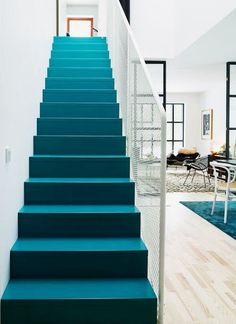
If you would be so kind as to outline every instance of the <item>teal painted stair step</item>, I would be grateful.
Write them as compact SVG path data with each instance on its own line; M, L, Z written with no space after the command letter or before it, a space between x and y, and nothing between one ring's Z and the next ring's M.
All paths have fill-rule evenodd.
M148 252L140 237L140 212L135 206L135 184L130 178L130 161L126 154L126 137L122 135L122 121L119 117L119 109L106 38L101 37L91 38L55 37L52 47L50 63L43 93L43 101L40 105L40 117L37 121L37 136L34 136L34 155L29 158L29 179L24 182L24 205L18 213L18 238L10 253L10 281L1 300L1 324L73 324L78 323L95 324L157 324L157 298L147 278L147 268Z
M50 77L77 77L84 78L82 77L88 78L92 78L90 77L97 78L112 78L112 69L110 68L101 68L97 67L97 68L92 67L86 68L68 68L70 67L58 68L57 68L52 67L48 68L47 76Z
M68 155L125 155L126 151L126 138L123 136L34 136L34 154L39 155L44 154L57 155L59 154Z
M52 50L51 55L52 58L93 58L97 58L95 59L101 58L105 59L106 57L108 60L109 56L109 52L106 50Z
M49 89L51 90L43 90L43 101L46 102L83 102L87 101L92 102L116 102L116 90L106 90L102 89L96 90L84 90L86 89L78 90L68 90L70 89L62 90L64 89L57 90L53 90Z
M55 50L96 50L94 51L101 50L108 50L108 47L106 43L101 43L87 42L81 43L77 42L61 42L59 43L53 43L53 45L52 49Z
M60 117L95 118L119 118L119 105L116 103L84 103L40 103L40 117Z
M25 182L24 187L25 204L33 205L34 204L83 204L87 205L106 204L111 205L120 204L124 205L126 204L130 205L134 204L134 183L132 180L125 178L30 178Z
M20 238L27 237L90 237L140 237L140 212L135 206L131 205L65 205L25 205L20 211L18 217L18 233Z
M16 242L11 250L10 257L10 269L11 278L50 278L54 279L59 278L121 278L130 277L134 278L147 276L147 250L144 244L140 238L26 238L19 238Z
M92 43L106 43L107 39L106 37L71 37L69 38L65 36L55 36L53 39L54 43Z
M50 67L59 67L57 68L64 67L104 67L109 68L111 65L110 59L106 59L100 58L102 59L98 59L76 58L51 58L49 62Z
M2 320L3 324L23 323L26 324L53 324L94 323L95 318L97 324L145 324L156 324L157 312L157 302L156 297L147 279L143 278L136 279L132 278L116 279L90 279L30 280L11 280L4 294L2 302ZM41 316L34 316L39 313Z
M65 177L67 178L72 177L83 178L81 177L90 178L120 178L128 178L130 175L130 161L128 157L122 156L53 156L44 156L46 155L38 156L34 156L30 157L29 164L29 176L33 178L37 178L44 177L48 178L55 177Z
M100 118L86 118L88 119L82 118L37 118L37 134L40 135L122 135L122 120L117 118L112 119L108 118L104 119Z
M95 79L91 78L61 78L57 77L51 78L53 77L49 78L46 78L46 84L45 82L46 89L98 89L114 89L114 79L110 78L99 78Z

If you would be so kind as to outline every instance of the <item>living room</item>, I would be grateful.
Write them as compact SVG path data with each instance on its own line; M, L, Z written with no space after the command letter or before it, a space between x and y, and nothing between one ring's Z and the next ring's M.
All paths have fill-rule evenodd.
M236 81L234 64L236 51L235 43L232 43L232 34L235 29L236 11L225 7L223 3L216 5L210 1L195 4L181 0L175 8L174 17L171 21L171 4L158 3L160 21L156 23L151 19L141 26L144 31L138 26L138 17L131 18L131 24L149 62L153 59L153 64L147 65L158 92L163 94L164 75L159 61L166 60L166 100L167 122L167 156L174 159L168 163L166 178L167 206L166 276L165 283L165 323L236 323L235 294L235 247L236 229L235 216L236 212L234 196L235 178L235 107L234 98ZM223 163L230 158L232 164L229 166L233 182L230 186L232 195L227 205L225 170L216 169L215 174L211 163L221 159ZM149 44L144 32L151 28L157 40L156 44ZM223 189L213 210L214 190L220 185ZM197 155L198 159L184 159L183 153ZM155 10L148 9L146 15L153 16ZM169 15L167 22L161 19ZM164 46L156 47L157 42ZM180 153L180 162L176 157ZM173 25L175 29L173 37ZM196 161L198 165L194 168Z

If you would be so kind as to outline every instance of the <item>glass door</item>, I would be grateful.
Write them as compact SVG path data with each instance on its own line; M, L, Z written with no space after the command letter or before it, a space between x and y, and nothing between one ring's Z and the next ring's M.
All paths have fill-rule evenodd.
M227 72L226 95L227 93L226 100L226 157L228 158L232 158L236 159L236 62L227 62Z

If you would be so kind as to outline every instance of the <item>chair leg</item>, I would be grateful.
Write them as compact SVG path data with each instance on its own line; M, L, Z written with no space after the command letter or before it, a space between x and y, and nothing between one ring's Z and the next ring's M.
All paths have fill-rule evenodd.
M209 184L210 186L211 184L211 182L210 175L207 173Z
M190 174L191 170L189 170L188 174L187 174L184 182L183 184L184 186Z
M206 182L204 170L203 172L202 170L204 179L204 185L206 189Z
M194 170L194 172L191 182L192 183L194 179L196 174L196 170Z
M215 191L214 199L212 207L211 214L212 216L214 214L216 201L217 197L217 192Z
M229 194L229 190L227 190L226 193L225 203L224 218L224 223L226 224L227 223L227 219L228 205Z

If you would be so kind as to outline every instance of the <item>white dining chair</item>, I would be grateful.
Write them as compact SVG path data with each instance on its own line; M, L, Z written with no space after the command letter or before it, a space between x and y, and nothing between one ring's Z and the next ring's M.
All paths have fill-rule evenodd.
M228 203L228 201L233 199L236 198L236 187L231 186L236 180L236 165L235 165L228 163L223 163L215 161L214 161L210 163L213 168L214 172L215 185L214 198L213 204L212 207L211 215L213 215L215 210L215 206L218 194L221 192L225 193L225 199L224 218L224 223L227 223ZM222 175L222 171L225 171L225 175L226 177L225 181L226 181L223 186L219 184L221 183L218 177L221 172Z

